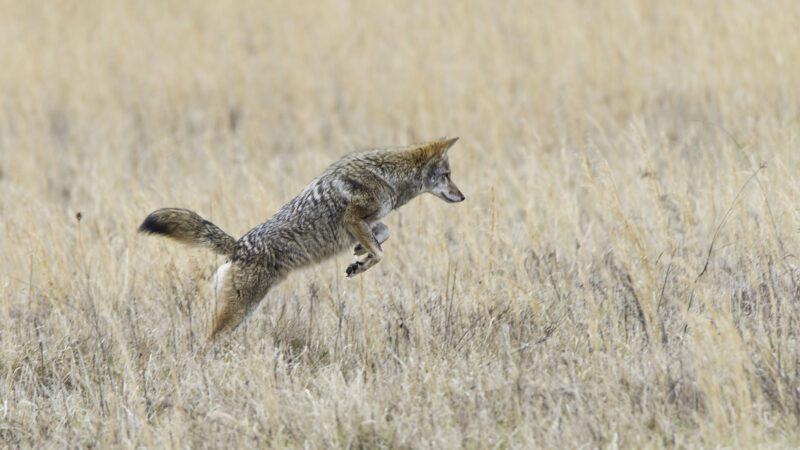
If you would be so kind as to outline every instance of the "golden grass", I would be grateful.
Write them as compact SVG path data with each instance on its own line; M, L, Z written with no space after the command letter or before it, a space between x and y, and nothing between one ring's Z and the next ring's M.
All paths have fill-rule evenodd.
M32 447L361 447L791 447L800 444L800 47L800 3L793 0L705 2L466 1L446 3L342 1L301 2L133 1L2 1L0 8L0 393L0 445ZM350 150L410 143L448 134L462 137L450 154L454 177L468 201L449 206L429 195L388 216L392 233L382 263L355 281L344 280L347 255L290 276L216 354L204 360L195 353L204 336L213 299L207 286L221 258L134 232L148 211L165 206L191 207L237 237L264 220L331 162Z

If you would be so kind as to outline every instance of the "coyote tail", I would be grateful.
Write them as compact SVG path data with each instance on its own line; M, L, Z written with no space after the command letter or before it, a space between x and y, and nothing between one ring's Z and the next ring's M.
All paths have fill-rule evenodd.
M212 223L190 210L178 208L164 208L155 211L148 215L138 229L139 232L162 235L189 245L207 248L221 255L233 257L236 240Z

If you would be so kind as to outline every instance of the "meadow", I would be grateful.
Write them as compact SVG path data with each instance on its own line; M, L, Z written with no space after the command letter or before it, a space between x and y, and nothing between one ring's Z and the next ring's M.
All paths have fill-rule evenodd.
M795 0L703 2L681 0L386 2L327 0L315 2L208 1L0 0L0 346L0 447L203 448L295 447L310 448L796 448L800 442L800 5ZM461 137L449 153L454 180L468 200L449 205L427 194L387 217L392 233L380 264L353 280L344 278L349 253L293 274L269 294L250 320L206 358L199 355L213 307L210 279L224 258L135 231L148 212L164 206L189 207L237 237L266 219L333 161L353 150L411 144L446 135Z

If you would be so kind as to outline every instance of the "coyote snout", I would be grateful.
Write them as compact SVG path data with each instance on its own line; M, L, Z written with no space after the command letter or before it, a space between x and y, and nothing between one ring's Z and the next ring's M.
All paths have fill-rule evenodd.
M463 194L451 180L449 173L441 176L443 182L436 185L430 192L442 199L450 203L460 202L466 199Z
M365 151L348 155L333 164L271 218L237 240L190 210L171 208L162 209L149 214L138 230L142 232L160 234L191 245L203 246L229 258L215 276L215 284L221 304L209 335L206 351L219 338L233 330L255 309L271 288L284 279L294 269L329 258L350 247L359 259L345 268L348 277L362 273L379 262L383 255L382 243L389 238L389 229L380 219L421 193L429 192L448 202L462 202L465 197L451 180L447 151L457 141L455 137L398 149Z

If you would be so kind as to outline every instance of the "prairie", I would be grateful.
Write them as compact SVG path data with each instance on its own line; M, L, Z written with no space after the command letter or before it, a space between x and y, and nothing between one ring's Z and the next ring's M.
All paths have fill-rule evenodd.
M74 447L609 448L675 447L788 448L800 446L800 86L800 3L792 0L711 2L624 0L406 2L332 1L305 2L209 1L1 1L0 6L0 358L0 447ZM191 208L237 237L267 218L338 157L355 150L411 144L446 135L461 137L449 154L453 177L468 199L452 206L426 195L386 217L392 232L380 264L354 280L345 279L347 254L292 275L266 298L250 320L207 358L198 356L214 303L209 283L222 258L163 239L135 234L148 212L166 205Z

